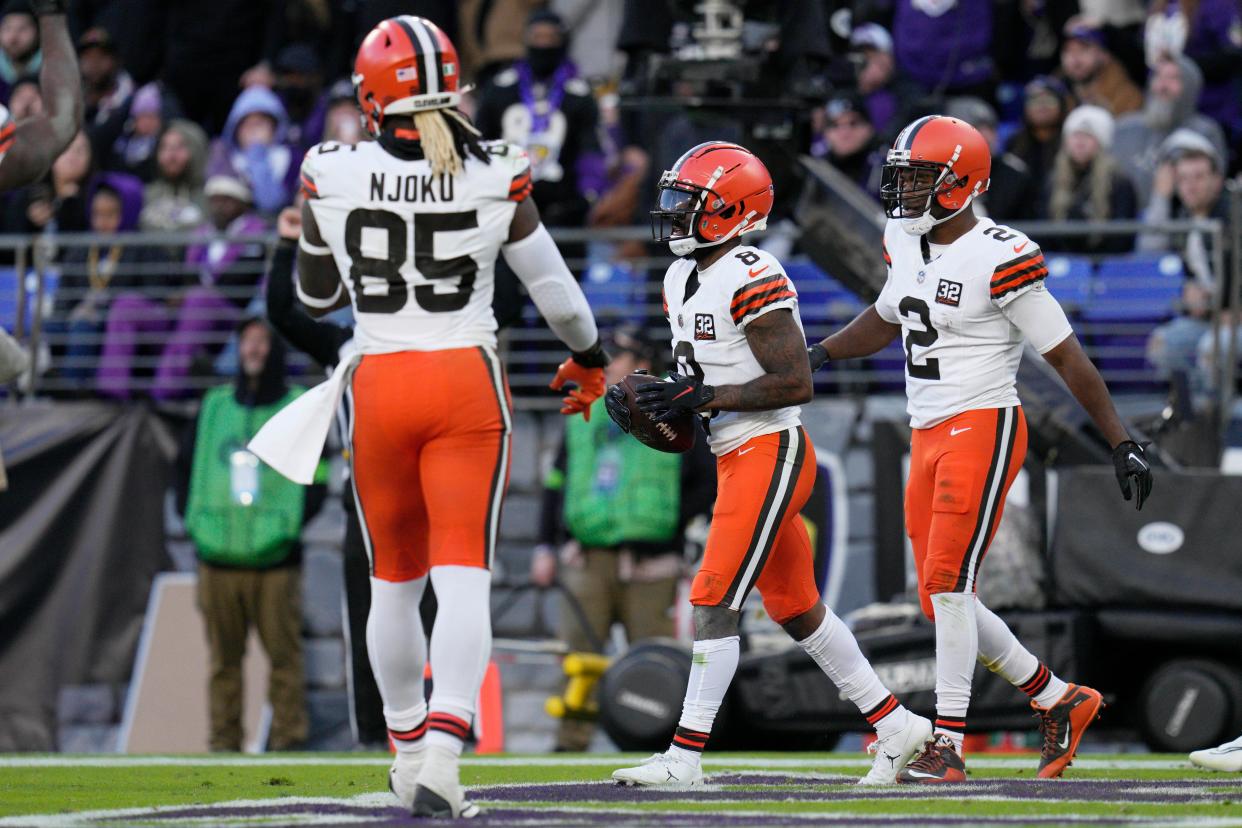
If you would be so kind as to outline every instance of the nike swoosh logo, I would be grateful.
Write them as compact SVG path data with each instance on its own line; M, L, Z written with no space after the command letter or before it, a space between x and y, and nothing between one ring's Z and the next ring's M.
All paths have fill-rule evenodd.
M1242 746L1235 746L1231 747L1222 747L1211 750L1209 753L1219 755L1241 751L1242 751Z
M973 427L967 427L959 429L955 428L951 428L950 435L952 436L956 436L961 433L964 433L971 430Z
M693 393L694 388L687 388L672 398L673 402L674 401L688 394Z
M1058 746L1063 750L1067 749L1069 744L1070 736L1068 729L1064 734Z
M754 446L744 449L740 449L738 452L738 456L744 455L754 450Z
M935 774L927 773L909 769L907 767L906 772L909 776L917 778L939 778Z
M1029 240L1024 242L1020 245L1014 245L1013 249L1015 253L1019 253L1029 244Z
M751 277L755 277L766 271L770 266L766 265L756 270L754 269L749 269L747 274Z

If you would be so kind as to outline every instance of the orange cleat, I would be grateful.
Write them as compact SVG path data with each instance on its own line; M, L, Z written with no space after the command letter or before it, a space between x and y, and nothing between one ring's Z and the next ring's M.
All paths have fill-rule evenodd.
M1081 739L1088 726L1097 718L1103 706L1102 696L1098 691L1081 685L1069 684L1067 690L1056 704L1046 709L1040 707L1032 701L1032 707L1040 717L1040 729L1044 738L1038 773L1038 777L1048 779L1060 777L1064 771L1072 762Z

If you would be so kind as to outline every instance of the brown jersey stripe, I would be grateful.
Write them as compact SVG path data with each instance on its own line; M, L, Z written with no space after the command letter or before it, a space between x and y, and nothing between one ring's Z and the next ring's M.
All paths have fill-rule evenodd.
M1042 271L1046 274L1047 272L1045 261L1041 260L1030 262L1025 266L1017 270L1012 271L1001 277L994 277L990 284L990 289L994 292L1005 287L1013 282L1021 280L1033 272Z
M1006 262L996 267L992 279L993 282L1003 278L1011 273L1021 269L1025 266L1043 258L1041 249L1037 249L1025 255Z
M770 305L789 299L796 298L796 293L786 288L776 288L757 297L732 313L735 323L741 321L746 317Z
M779 285L784 285L787 277L782 273L777 273L748 283L734 292L730 306L735 308L763 290Z
M1040 269L1031 273L1017 281L1010 283L1001 289L992 291L991 295L993 299L997 299L1015 291L1023 288L1047 278L1048 274L1047 269Z

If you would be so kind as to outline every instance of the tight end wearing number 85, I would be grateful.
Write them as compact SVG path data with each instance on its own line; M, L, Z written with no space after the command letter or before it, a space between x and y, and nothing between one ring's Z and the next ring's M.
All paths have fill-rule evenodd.
M503 255L569 352L550 385L564 392L562 412L586 416L605 388L603 369L607 362L590 309L532 203L530 164L524 151L508 143L484 141L459 109L459 58L446 34L428 20L407 15L384 20L361 42L352 77L367 129L376 140L348 146L328 141L309 150L301 168L303 206L298 258L298 296L313 316L353 304L357 356L343 361L322 393L305 394L272 419L250 446L276 469L295 476L316 463L339 399L348 393L353 407L348 423L353 488L371 567L371 647L389 733L397 752L386 783L404 807L416 817L473 816L459 783L458 756L472 729L475 700L490 651L489 584L511 457L512 414L504 368L499 358L492 302L497 256ZM430 647L412 645L425 637L416 609L429 580L441 598ZM422 682L429 651L436 682L429 701Z

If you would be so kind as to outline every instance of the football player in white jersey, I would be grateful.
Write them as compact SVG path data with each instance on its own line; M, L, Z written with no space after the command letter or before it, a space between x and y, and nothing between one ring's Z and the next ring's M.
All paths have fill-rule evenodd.
M876 760L861 784L887 784L931 735L931 722L906 710L881 682L843 622L822 603L814 578L811 545L800 511L810 496L816 473L815 451L800 421L800 404L811 400L812 384L795 287L774 256L743 243L742 235L765 227L774 197L771 177L762 162L747 149L731 143L709 142L690 149L660 180L653 234L681 258L670 266L664 279L664 304L672 331L676 373L669 381L647 383L636 388L639 407L658 421L691 410L707 418L710 448L718 459L718 492L702 564L691 585L695 638L690 677L680 719L668 751L612 775L619 783L649 786L684 786L702 783L701 760L715 717L739 665L739 611L752 588L759 588L766 612L808 653L877 731ZM605 397L609 414L627 432L631 420L621 389L615 385Z
M973 215L972 200L988 188L991 159L987 143L973 126L953 118L929 115L906 126L888 153L881 193L889 219L883 236L888 279L878 299L846 327L808 349L812 366L874 354L902 334L906 353L906 389L913 433L911 465L905 500L906 528L914 549L922 610L936 625L937 715L935 736L899 776L899 782L930 783L965 781L962 744L975 658L1030 696L1045 735L1038 776L1059 777L1072 759L1084 731L1102 707L1098 691L1062 681L1022 645L1002 621L976 599L976 575L1001 518L1007 492L1026 455L1026 425L1015 388L1017 370L1026 340L1054 367L1112 445L1116 475L1124 497L1140 508L1151 490L1153 473L1141 447L1131 440L1115 410L1105 384L1081 348L1062 309L1045 287L1047 272L1039 246L1022 233Z
M402 16L382 21L363 41L355 62L354 82L367 129L376 140L350 147L327 142L309 150L301 170L306 196L298 260L300 297L314 315L353 303L356 344L362 355L352 375L353 413L351 458L359 518L372 564L372 601L367 632L371 659L397 755L388 780L393 793L417 816L470 816L459 786L458 763L490 652L490 569L509 470L511 406L496 348L496 323L491 310L496 256L503 254L555 332L574 354L558 370L553 386L577 385L564 400L563 413L584 413L604 390L604 355L590 309L530 200L531 181L527 154L506 142L483 142L458 108L458 57L447 35L422 17ZM429 652L418 608L429 576L440 600L429 648L435 686L428 705L424 700L424 667Z

